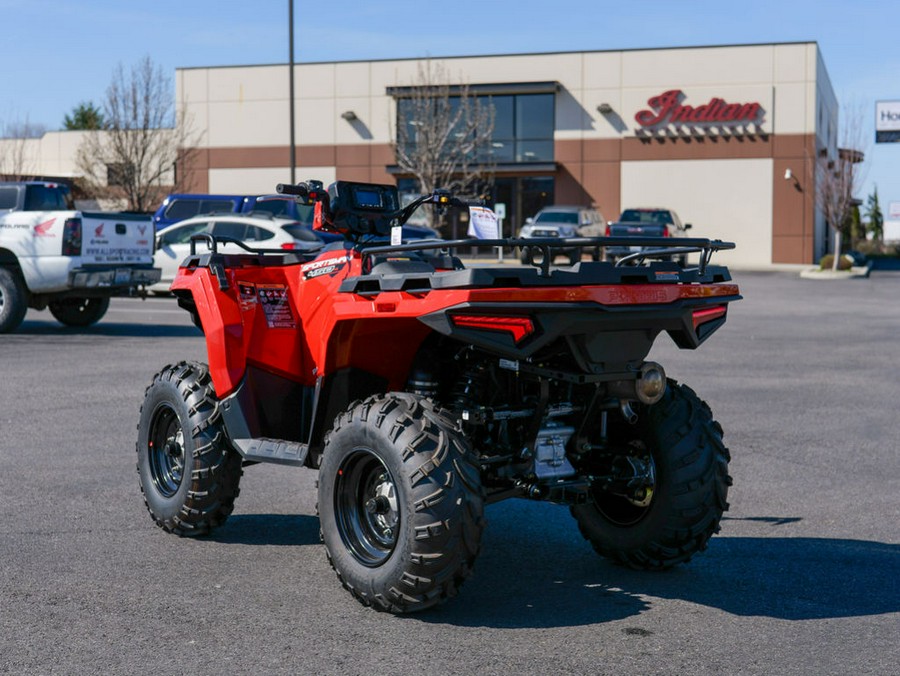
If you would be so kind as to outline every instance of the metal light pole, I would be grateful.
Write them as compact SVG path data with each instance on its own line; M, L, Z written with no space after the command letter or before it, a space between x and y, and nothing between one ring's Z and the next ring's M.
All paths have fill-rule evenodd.
M296 184L296 162L295 123L294 69L294 31L293 8L293 0L288 0L289 4L289 108L290 140L290 180L291 184Z

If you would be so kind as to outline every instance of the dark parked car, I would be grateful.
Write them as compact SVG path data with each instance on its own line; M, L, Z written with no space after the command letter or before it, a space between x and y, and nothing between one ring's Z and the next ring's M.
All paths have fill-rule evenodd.
M154 214L153 222L157 232L179 221L199 215L206 214L228 212L240 212L244 199L244 195L192 194L169 194Z

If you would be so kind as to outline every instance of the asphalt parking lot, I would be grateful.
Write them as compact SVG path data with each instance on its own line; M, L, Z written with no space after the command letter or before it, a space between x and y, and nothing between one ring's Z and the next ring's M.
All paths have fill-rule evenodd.
M363 608L341 589L319 545L313 471L261 465L246 469L235 512L224 528L205 540L180 539L155 528L142 502L135 471L135 429L145 386L163 365L183 359L206 360L203 339L171 299L115 300L103 322L88 330L64 329L46 313L30 312L18 333L0 336L0 673L399 674L897 674L900 655L900 369L896 358L900 319L900 274L887 272L852 281L809 281L787 272L734 273L746 299L732 306L727 325L696 352L679 351L663 336L651 354L673 377L688 384L711 404L732 454L731 508L706 553L663 575L628 571L597 558L563 507L512 500L488 507L488 525L474 576L451 603L423 614L396 617Z

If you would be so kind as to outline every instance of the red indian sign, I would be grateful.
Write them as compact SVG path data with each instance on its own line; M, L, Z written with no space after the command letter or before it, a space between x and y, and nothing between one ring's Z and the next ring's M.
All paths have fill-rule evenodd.
M641 110L635 116L636 121L644 127L673 123L689 124L693 123L752 122L758 118L762 109L761 104L757 102L738 104L731 104L720 98L713 98L707 103L696 107L680 104L683 94L682 90L669 90L648 100L649 110Z

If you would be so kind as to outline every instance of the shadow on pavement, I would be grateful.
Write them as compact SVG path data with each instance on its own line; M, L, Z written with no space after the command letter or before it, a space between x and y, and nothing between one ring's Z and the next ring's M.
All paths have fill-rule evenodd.
M80 328L64 326L54 321L42 321L26 320L14 333L7 335L4 339L13 339L17 336L60 336L64 335L88 338L102 336L135 337L176 337L202 337L202 333L192 325L143 324L102 322L93 326Z
M319 533L319 521L317 517L306 515L247 514L232 514L222 527L214 531L207 539L225 544L295 546L316 545L320 544Z
M680 600L742 616L760 616L793 621L868 616L900 612L900 545L859 540L776 536L714 536L707 550L689 563L663 572L632 571L599 557L581 537L567 509L542 504L508 502L488 508L489 521L473 576L462 587L458 598L433 610L402 617L428 623L501 628L546 628L584 625L628 619L652 608L656 599ZM225 526L211 536L212 541L230 544L302 546L319 545L319 519L309 515L244 514L231 516ZM774 528L797 522L797 517L733 517L729 520L769 524Z
M663 572L632 571L597 556L580 535L566 508L540 515L547 521L541 529L529 524L534 505L527 504L505 507L502 513L489 514L490 522L473 577L462 587L459 598L429 612L412 616L431 623L502 628L543 628L580 625L624 619L652 608L655 598L680 600L742 616L760 616L788 620L804 620L868 616L900 612L900 546L869 541L804 537L713 537L707 550L688 563ZM780 525L797 521L789 517L750 517L746 520ZM521 538L519 530L535 535L531 541Z

